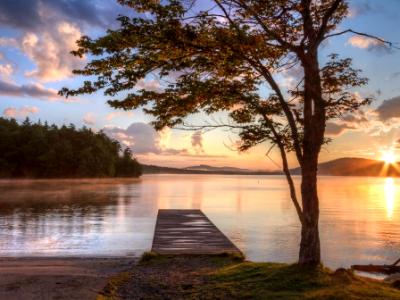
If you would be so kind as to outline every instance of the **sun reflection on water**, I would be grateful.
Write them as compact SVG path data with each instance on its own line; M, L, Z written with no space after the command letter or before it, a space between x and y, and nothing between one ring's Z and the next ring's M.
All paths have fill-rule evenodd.
M393 178L387 178L385 179L384 188L384 193L386 204L386 208L387 218L392 221L395 203L396 191L396 185Z
M77 256L96 255L101 256L140 255L151 247L158 208L201 209L245 254L250 260L259 261L292 262L297 259L300 233L300 225L290 199L284 176L169 175L146 175L139 181L105 183L97 180L89 180L84 182L70 181L45 181L28 183L0 181L0 256ZM400 205L397 201L400 194L400 178L389 178L320 176L319 183L321 217L320 222L321 240L323 245L322 254L324 263L331 268L347 267L353 264L385 264L398 258L400 246ZM300 178L295 176L296 187L300 187Z

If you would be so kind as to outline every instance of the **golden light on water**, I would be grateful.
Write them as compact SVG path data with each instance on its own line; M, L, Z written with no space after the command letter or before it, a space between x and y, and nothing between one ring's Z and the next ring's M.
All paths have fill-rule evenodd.
M396 189L396 185L393 178L387 178L385 179L384 188L384 193L386 204L386 211L387 217L390 221L393 217L393 212L395 207Z

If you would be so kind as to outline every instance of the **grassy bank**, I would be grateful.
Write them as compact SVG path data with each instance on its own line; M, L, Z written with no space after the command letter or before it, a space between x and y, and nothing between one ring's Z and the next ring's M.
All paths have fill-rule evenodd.
M388 284L356 276L351 271L341 270L334 272L328 269L321 267L317 269L305 269L294 265L271 263L254 263L226 256L214 257L199 256L195 257L173 257L147 256L134 269L111 278L103 292L97 299L347 299L400 299L400 291L393 288Z

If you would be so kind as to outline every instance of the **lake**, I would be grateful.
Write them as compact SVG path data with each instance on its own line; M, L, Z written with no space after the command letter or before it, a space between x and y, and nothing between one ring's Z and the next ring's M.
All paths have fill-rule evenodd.
M295 210L290 200L286 180L281 176L183 175L145 175L136 180L50 180L28 181L22 180L0 181L0 256L115 256L124 255L135 256L150 249L158 208L201 209L245 254L247 258L256 261L294 262L297 258L300 232L300 227ZM323 262L333 268L354 264L377 263L391 263L400 257L400 180L392 178L346 177L319 177L320 207L321 211L320 224ZM296 183L299 184L299 177L295 177Z

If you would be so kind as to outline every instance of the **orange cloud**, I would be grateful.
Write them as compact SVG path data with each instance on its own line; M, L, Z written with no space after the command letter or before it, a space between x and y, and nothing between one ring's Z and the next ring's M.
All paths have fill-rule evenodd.
M39 36L37 34L30 32L26 33L19 42L19 47L27 57L31 59L36 65L36 69L25 72L25 76L37 78L43 82L57 81L72 76L72 70L80 68L83 62L81 59L72 56L69 52L76 48L76 41L81 37L82 33L78 27L68 22L61 22L52 27L50 27Z
M353 36L348 39L347 44L357 48L371 50L381 50L390 52L390 48L384 43L383 42L376 39L363 36Z
M124 116L129 116L129 117L133 116L133 112L131 111L115 111L117 112L112 112L107 114L105 117L106 120L109 121L110 121L117 117Z

